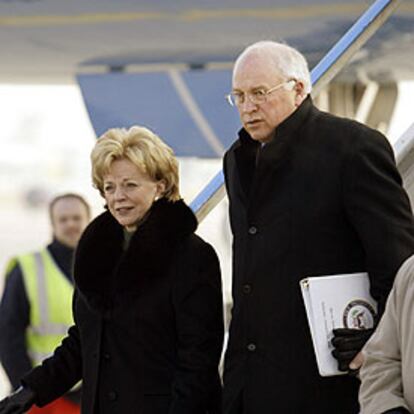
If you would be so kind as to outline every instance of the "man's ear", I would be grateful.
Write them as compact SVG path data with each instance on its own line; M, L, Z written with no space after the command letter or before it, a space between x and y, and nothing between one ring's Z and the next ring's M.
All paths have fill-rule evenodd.
M298 80L298 82L297 80L294 87L295 95L295 105L298 106L302 103L306 96L304 83L302 81Z

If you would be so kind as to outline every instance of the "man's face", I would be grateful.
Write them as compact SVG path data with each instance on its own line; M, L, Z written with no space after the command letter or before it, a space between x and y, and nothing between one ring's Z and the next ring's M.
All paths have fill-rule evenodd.
M303 99L299 99L299 92L297 90L304 86L298 81L291 91L282 87L278 89L266 96L266 101L259 104L254 104L246 97L258 90L262 90L266 91L280 84L289 80L276 72L271 60L262 55L254 54L249 54L242 60L233 76L233 93L244 94L245 97L244 102L237 106L243 126L252 138L262 143L269 142L273 137L274 131L277 126L296 110L297 107Z
M63 244L71 248L75 248L83 231L89 222L89 216L86 207L82 202L75 198L64 198L57 201L54 205L52 211L52 223L53 233L56 239Z

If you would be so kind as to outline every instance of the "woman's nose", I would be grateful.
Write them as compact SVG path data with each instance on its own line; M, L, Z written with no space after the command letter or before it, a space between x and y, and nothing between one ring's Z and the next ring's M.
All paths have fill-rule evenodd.
M125 197L125 192L123 187L121 186L116 187L116 188L114 192L114 198L117 199L121 199Z

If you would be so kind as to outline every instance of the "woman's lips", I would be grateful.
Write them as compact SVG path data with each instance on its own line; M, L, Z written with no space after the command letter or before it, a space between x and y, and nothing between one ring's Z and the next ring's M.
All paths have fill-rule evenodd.
M125 214L129 212L131 209L132 211L132 207L120 207L115 209L117 213L121 214Z

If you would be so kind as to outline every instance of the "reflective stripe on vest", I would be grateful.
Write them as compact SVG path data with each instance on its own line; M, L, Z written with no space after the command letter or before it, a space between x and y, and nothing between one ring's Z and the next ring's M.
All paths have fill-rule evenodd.
M71 302L72 304L73 287L59 268L54 261L48 250L46 249L40 252L24 255L17 258L21 269L26 290L30 305L30 325L26 335L26 339L28 352L32 359L34 365L38 364L46 357L52 354L54 350L61 342L66 335L68 329L73 323Z

